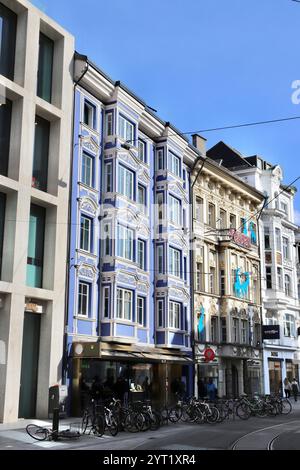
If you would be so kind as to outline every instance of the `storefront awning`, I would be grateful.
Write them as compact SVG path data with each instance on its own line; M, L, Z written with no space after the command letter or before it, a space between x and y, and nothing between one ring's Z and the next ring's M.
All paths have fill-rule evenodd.
M191 357L184 354L173 354L169 351L164 351L163 349L151 350L145 351L145 348L140 348L134 345L121 345L97 342L85 342L80 343L73 343L71 351L71 356L81 358L88 358L112 360L122 360L148 362L168 363L185 364L192 364L193 360Z

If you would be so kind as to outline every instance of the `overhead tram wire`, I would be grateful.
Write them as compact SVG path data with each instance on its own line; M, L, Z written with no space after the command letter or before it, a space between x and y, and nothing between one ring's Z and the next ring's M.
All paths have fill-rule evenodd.
M239 124L230 125L212 128L202 129L193 131L179 132L170 133L166 136L161 135L160 138L163 137L181 136L211 132L232 129L247 127L256 126L262 125L273 124L295 120L299 120L300 116L292 116L285 118L281 118L270 120L257 121ZM136 139L132 139L130 140L126 140L126 143L130 144L136 141ZM143 137L143 140L153 141L154 139L147 137Z

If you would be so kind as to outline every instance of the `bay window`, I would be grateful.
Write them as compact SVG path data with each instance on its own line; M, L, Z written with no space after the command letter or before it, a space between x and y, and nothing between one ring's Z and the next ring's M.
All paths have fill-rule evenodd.
M169 214L170 222L175 223L173 224L180 225L181 223L181 206L180 201L176 198L170 195L169 198Z
M90 301L90 284L89 284L85 282L79 281L78 290L78 315L85 316L83 317L88 317L89 315L89 311L90 305L89 307Z
M181 272L180 259L181 255L180 251L174 248L170 247L169 250L169 274L177 277L181 277Z
M133 230L130 229L119 224L118 223L117 234L117 256L133 261Z
M119 136L127 142L133 145L134 143L134 125L128 120L123 117L124 116L119 115Z
M120 164L119 163L118 170L118 191L121 195L122 194L128 198L128 199L133 200L134 198L134 172L125 167Z
M85 216L81 216L80 231L80 249L90 252L92 247L92 220Z
M131 321L132 319L132 291L124 289L117 289L117 318Z
M145 298L140 296L138 296L137 299L137 322L140 326L144 326L146 325L145 312Z
M169 327L172 328L176 329L180 329L181 325L180 317L181 309L181 304L177 302L171 301L169 303Z
M169 152L168 157L168 167L169 171L170 171L176 175L176 176L181 177L180 158L171 152Z

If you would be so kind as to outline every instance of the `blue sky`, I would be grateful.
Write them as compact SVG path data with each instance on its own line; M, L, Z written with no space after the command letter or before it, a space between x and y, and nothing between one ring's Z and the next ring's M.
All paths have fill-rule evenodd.
M300 115L300 106L292 103L292 82L300 79L300 3L286 0L150 0L32 0L33 3L58 22L76 37L76 49L86 55L115 80L120 80L158 111L160 117L171 122L183 132L248 122L281 118ZM300 120L262 126L214 132L203 134L208 140L208 148L222 139L246 155L258 154L272 163L280 163L284 171L284 182L288 184L300 175ZM295 184L298 188L296 206L300 224L300 180Z

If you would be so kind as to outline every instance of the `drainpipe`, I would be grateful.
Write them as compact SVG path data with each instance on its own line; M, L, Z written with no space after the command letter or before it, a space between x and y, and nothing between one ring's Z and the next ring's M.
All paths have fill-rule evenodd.
M257 234L258 250L258 254L260 261L259 267L260 285L260 297L259 301L261 306L260 314L261 326L263 325L263 320L262 311L263 307L262 290L262 282L261 261L261 257L262 253L260 241L260 229L259 225L260 220L259 220L265 207L267 206L268 197L266 195L264 201L264 202L262 207L258 215L257 220ZM261 329L261 337L262 359L261 381L261 384L262 392L265 393L265 389L263 377L264 377L264 346L262 336L262 327Z
M193 189L196 182L203 168L205 163L205 159L202 153L205 149L201 146L201 156L199 155L194 164L191 170L191 175L196 167L200 160L202 160L202 163L199 169L195 178L190 187L190 193L191 209L190 213L191 221L191 227L190 242L193 246L194 240L194 197ZM190 278L191 282L191 289L190 287L191 295L191 309L192 325L191 323L192 330L191 339L194 358L195 356L195 347L194 310L194 250L192 245L192 249L190 249L190 268L191 274ZM193 143L196 148L200 147L199 146L199 142L197 138L201 137L193 134ZM197 375L197 367L195 363L193 374L193 387L195 387L195 379ZM197 390L194 390L194 395L198 396Z
M65 327L64 336L63 352L62 365L62 384L66 386L67 378L68 352L68 327L69 305L69 285L70 267L71 269L70 260L70 249L71 227L70 223L71 219L72 186L73 171L74 149L74 136L75 114L75 108L76 88L87 72L89 67L86 56L80 56L78 53L77 57L86 62L86 66L78 79L74 82L73 91L73 100L72 123L71 157L70 171L69 176L69 190L68 213L68 222L67 245L66 279L65 288L65 312L64 329ZM75 51L74 57L73 70L73 74L74 74L76 55Z

